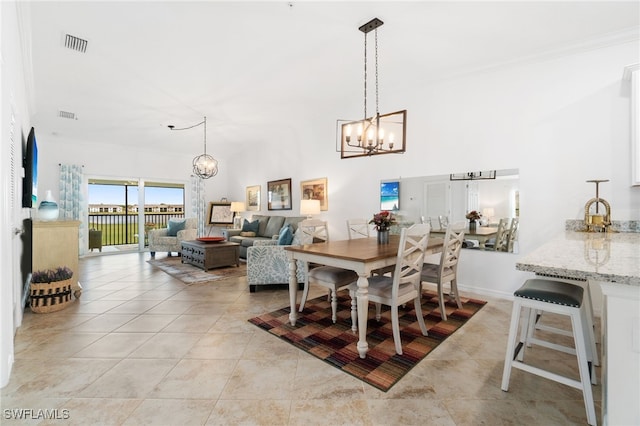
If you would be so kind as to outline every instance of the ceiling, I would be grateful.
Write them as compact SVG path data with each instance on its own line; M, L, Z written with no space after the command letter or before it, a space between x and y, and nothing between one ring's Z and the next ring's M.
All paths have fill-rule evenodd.
M378 30L381 96L381 112L386 112L383 94L392 91L411 93L411 87L462 74L638 37L639 2L503 2L417 2L201 1L139 2L49 1L22 3L31 31L34 119L39 139L47 137L91 143L115 144L154 150L201 153L203 128L171 133L166 126L189 127L207 118L208 153L224 156L249 144L259 144L273 131L295 118L334 115L334 119L359 117L362 113L363 73L363 35L357 28L376 16L386 23ZM88 40L85 54L64 47L65 33ZM71 118L60 118L60 110L72 114Z

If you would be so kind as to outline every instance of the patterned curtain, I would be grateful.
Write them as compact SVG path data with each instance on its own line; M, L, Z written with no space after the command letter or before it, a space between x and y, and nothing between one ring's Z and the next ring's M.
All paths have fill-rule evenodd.
M81 221L79 229L79 251L80 255L85 254L87 245L86 236L86 226L88 219L88 212L84 190L85 186L82 166L78 165L68 165L60 164L59 194L60 197L59 204L60 219L75 220Z
M189 216L198 218L198 236L202 236L205 235L204 229L205 221L205 195L204 180L197 176L191 175L191 206Z

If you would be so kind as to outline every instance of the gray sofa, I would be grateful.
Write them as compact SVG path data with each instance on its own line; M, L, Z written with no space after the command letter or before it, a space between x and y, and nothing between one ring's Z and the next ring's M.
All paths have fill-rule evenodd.
M240 258L247 259L247 248L253 246L254 242L260 240L271 240L277 237L282 227L287 224L291 224L294 232L297 230L297 226L299 222L306 219L306 217L293 217L274 215L253 215L249 222L259 220L259 227L256 236L240 236L241 230L237 229L223 229L222 232L227 241L240 243Z

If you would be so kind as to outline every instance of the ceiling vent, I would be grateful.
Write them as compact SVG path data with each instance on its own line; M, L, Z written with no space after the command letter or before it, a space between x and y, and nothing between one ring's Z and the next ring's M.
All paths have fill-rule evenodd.
M63 111L59 111L58 116L61 118L70 119L74 120L77 119L75 113Z
M65 47L82 53L86 52L88 41L72 35L66 33L65 40Z

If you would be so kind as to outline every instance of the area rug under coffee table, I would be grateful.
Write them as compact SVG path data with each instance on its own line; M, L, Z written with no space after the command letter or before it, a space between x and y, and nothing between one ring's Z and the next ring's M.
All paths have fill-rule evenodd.
M251 323L355 377L383 391L387 391L443 341L461 327L487 303L485 301L462 297L463 309L458 309L454 303L447 303L447 321L442 321L440 315L437 294L433 292L423 292L422 309L429 336L422 336L412 303L407 304L406 308L399 307L400 328L403 350L403 355L396 354L392 331L389 307L383 307L382 316L379 322L374 319L375 306L371 303L367 331L367 339L369 350L365 359L360 359L357 349L358 334L352 332L350 315L351 301L348 295L339 294L338 320L335 325L331 319L331 305L325 296L306 301L304 312L300 312L294 328L289 323L289 307L284 308L249 319Z
M232 277L246 276L246 263L241 262L239 266L234 266L217 268L206 271L193 265L181 262L181 257L177 256L146 260L147 262L188 285L219 280Z

